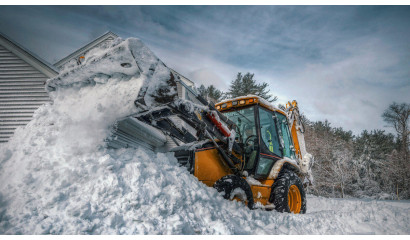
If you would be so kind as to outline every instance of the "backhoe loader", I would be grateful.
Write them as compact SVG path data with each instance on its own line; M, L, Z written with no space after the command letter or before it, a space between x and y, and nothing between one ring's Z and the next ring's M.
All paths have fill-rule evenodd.
M222 132L227 138L234 133L238 148L227 154L233 161L226 161L218 148L223 148L224 143L213 140L189 150L174 149L176 158L184 165L201 181L207 185L216 188L227 199L233 199L244 201L249 208L263 208L268 210L273 209L282 212L306 213L306 197L302 182L308 172L304 172L307 161L302 159L302 154L306 155L303 137L303 127L300 122L297 101L287 104L287 113L279 109L275 108L262 98L255 96L243 96L216 104L216 109L233 122L232 127L235 131L230 132L221 127ZM289 122L289 115L294 122Z
M131 115L123 117L114 123L110 135L105 140L106 147L115 149L144 147L155 151L172 152L181 166L186 167L198 180L220 192L223 198L242 201L251 209L260 208L282 212L306 213L306 198L303 183L310 179L311 155L306 152L303 135L304 131L296 101L289 102L284 109L278 109L262 98L252 95L231 99L215 104L209 103L192 88L186 85L179 75L172 71L151 52L140 40L131 38L123 41L118 41L101 49L97 54L86 56L83 64L67 71L52 79L47 80L46 88L49 92L57 91L61 88L79 88L103 84L110 81L136 81L141 84L134 102L130 102L126 109L136 109ZM182 86L187 92L183 100L178 95L178 89ZM135 92L130 92L128 96L133 96Z
M209 103L192 89L184 85L194 97L191 101L177 99L172 101L156 96L161 105L153 109L148 109L123 120L144 123L160 130L179 146L168 150L174 153L180 164L207 186L216 188L226 199L242 201L251 209L260 208L282 212L306 213L306 198L303 182L305 178L309 179L311 163L310 155L306 152L303 135L304 130L300 118L297 102L288 103L284 110L273 107L269 102L257 96L250 95L224 101L214 105ZM115 140L110 142L111 146L128 147L127 142L119 142L118 132L127 132L127 129L117 129ZM138 109L144 108L143 95L134 102ZM183 85L185 84L173 75L171 79ZM153 134L145 133L146 139Z

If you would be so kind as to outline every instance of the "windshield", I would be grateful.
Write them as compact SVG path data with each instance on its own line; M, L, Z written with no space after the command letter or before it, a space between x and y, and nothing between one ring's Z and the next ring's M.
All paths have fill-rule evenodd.
M236 124L237 128L236 131L237 137L240 137L236 140L239 142L245 143L246 141L250 142L250 138L255 138L251 136L256 136L256 130L254 112L254 108L252 105L252 107L241 109L234 111L228 112L224 112L223 114Z
M242 143L244 148L244 160L243 164L242 169L251 170L253 169L258 158L257 154L258 148L258 136L256 131L255 118L255 107L251 105L251 107L239 109L235 111L228 112L222 113L226 116L237 125L236 132L237 130L236 140L238 143Z

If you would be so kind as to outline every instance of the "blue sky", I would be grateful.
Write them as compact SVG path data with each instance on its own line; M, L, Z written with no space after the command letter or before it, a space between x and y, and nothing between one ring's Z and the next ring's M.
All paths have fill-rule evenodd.
M238 72L254 72L256 81L269 83L272 93L278 96L280 104L293 99L298 100L302 111L312 120L329 120L334 127L340 126L357 134L363 130L382 129L393 131L385 126L380 115L392 101L410 103L410 6L405 6L0 6L0 31L48 61L54 63L110 29L123 38L137 37L143 40L166 64L197 83L213 84L225 91Z

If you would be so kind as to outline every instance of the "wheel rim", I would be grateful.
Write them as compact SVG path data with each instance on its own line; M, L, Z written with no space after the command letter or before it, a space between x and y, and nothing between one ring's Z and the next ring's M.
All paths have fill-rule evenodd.
M296 185L292 185L289 187L288 196L288 203L290 211L291 212L296 213L300 213L302 203L301 199L301 195L299 189Z

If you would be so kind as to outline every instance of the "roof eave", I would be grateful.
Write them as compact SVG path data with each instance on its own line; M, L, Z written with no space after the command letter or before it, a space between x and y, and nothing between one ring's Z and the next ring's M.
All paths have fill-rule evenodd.
M107 31L107 32L82 47L55 63L54 62L54 66L58 68L73 58L88 50L97 45L109 37L113 37L116 38L119 36L114 33L110 31Z
M22 46L16 42L6 35L0 32L0 43L6 48L10 51L30 64L48 77L53 77L59 74L59 73L58 69L32 52Z

